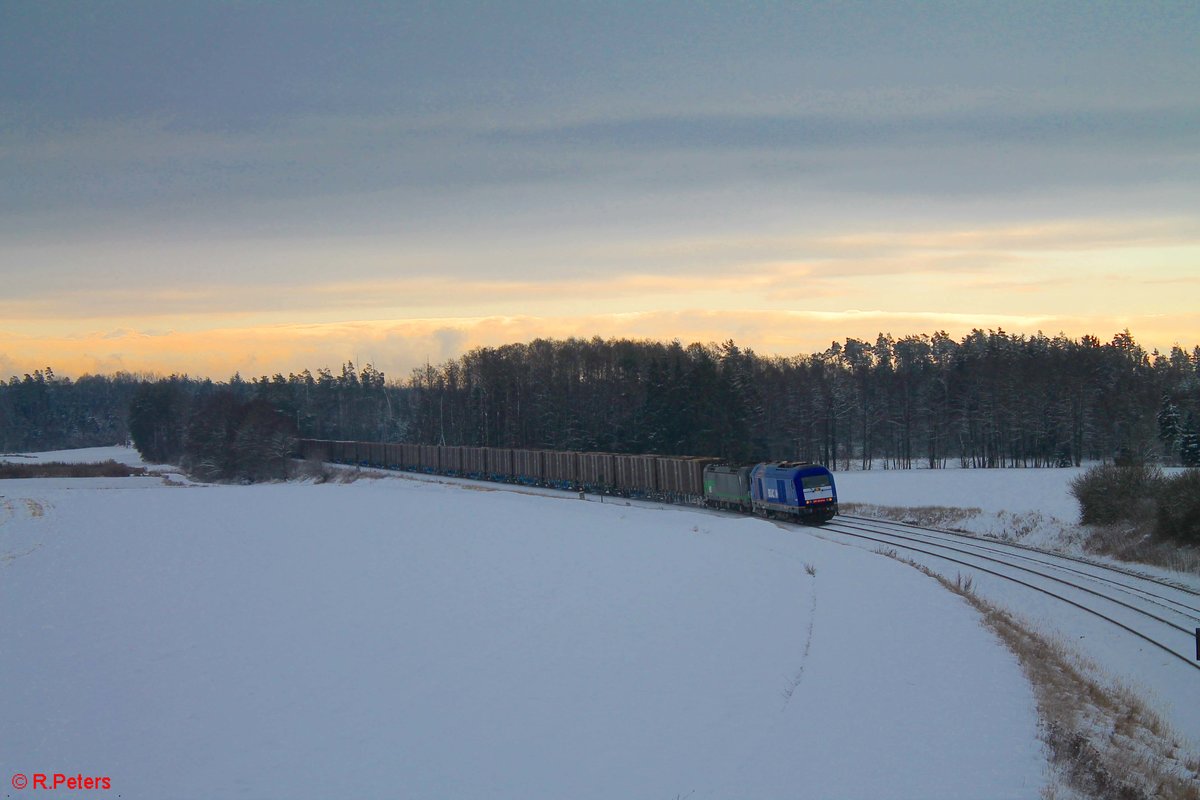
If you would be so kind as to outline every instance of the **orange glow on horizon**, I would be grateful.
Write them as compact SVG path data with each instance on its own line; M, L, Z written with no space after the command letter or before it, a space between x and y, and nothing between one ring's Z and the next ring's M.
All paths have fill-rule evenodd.
M440 363L477 347L526 342L538 338L626 338L705 343L732 340L763 355L798 356L825 351L832 342L852 338L873 341L880 332L899 337L945 331L957 339L976 327L1032 335L1040 330L1051 337L1063 331L1070 339L1092 334L1105 342L1127 327L1144 349L1166 351L1176 344L1189 349L1200 343L1200 321L1195 317L1082 318L960 315L941 313L718 311L692 311L598 315L586 317L496 317L387 320L213 328L209 330L148 333L130 329L76 336L27 337L0 331L0 377L17 376L50 366L60 377L125 372L164 375L175 373L224 380L239 372L244 377L338 368L348 360L360 366L370 363L393 379L402 379L425 362Z

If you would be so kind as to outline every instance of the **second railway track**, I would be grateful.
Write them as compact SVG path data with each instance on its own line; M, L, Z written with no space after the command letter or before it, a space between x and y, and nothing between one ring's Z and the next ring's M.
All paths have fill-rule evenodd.
M819 529L807 529L823 538L847 537L935 559L994 576L1058 600L1116 626L1200 672L1200 662L1193 660L1196 627L1200 627L1200 609L1196 592L1123 570L1109 570L1101 565L1025 548L1010 548L1001 543L876 519L840 517Z
M1042 567L1095 582L1170 611L1176 612L1200 623L1200 592L1126 569L1102 564L1077 557L1040 550L1023 545L919 527L909 524L859 517L839 517L843 524L863 530L877 530L896 537L912 536L915 540L963 548L967 551L990 554L1018 562Z

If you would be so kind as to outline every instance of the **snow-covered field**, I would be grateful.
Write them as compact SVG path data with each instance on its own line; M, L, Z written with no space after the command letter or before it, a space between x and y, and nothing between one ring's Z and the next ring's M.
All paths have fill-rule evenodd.
M170 486L155 478L0 481L0 767L5 774L109 776L111 797L159 797L700 798L852 797L885 798L1037 797L1047 775L1031 690L1015 661L964 602L912 568L865 551L786 531L763 521L403 479L242 487Z
M1085 472L1087 468L1060 468L1056 469L1000 469L892 470L844 471L836 473L839 491L847 498L855 501L902 506L943 506L961 508L977 508L986 514L1036 512L1072 523L1079 519L1078 503L1069 493L1070 482Z
M94 463L110 460L138 466L147 466L135 449L122 446L101 447L27 453L8 453L0 454L0 460L15 463L56 462L69 463Z
M952 510L945 520L954 528L976 534L1016 540L1029 545L1078 553L1084 536L1079 520L1079 505L1069 491L1071 481L1085 472L1087 468L1062 468L1058 469L1016 469L880 470L837 472L836 477L840 498L847 502L890 509L928 507ZM871 515L872 508L859 509Z

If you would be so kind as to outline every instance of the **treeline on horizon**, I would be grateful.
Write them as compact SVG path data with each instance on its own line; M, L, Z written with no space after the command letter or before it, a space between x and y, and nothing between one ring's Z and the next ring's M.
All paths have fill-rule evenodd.
M800 458L840 468L1067 466L1093 461L1200 465L1200 347L1147 353L1126 330L1105 344L1091 335L1076 339L976 330L956 341L944 332L895 338L881 333L874 342L850 338L812 356L767 357L736 345L593 339L542 340L473 350L458 358L417 369L404 380L389 380L371 365L243 379L236 375L228 381L127 374L60 379L49 368L0 384L0 450L7 452L107 445L132 439L150 460L179 463L189 445L203 441L208 454L268 439L275 460L289 437L714 456L733 461Z

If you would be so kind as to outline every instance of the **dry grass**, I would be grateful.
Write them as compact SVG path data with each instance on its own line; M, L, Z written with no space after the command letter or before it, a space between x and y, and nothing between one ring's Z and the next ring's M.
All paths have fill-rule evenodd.
M1049 786L1042 797L1051 798L1073 794L1097 800L1200 800L1200 755L1184 751L1184 741L1127 686L1104 684L1093 675L1098 671L1059 642L1037 633L1016 617L975 595L969 575L951 580L914 561L901 559L928 575L969 602L999 638L1016 655L1035 692L1043 736L1060 786ZM895 550L879 552L897 558Z
M856 503L840 503L839 510L845 514L891 520L910 524L947 530L965 530L965 523L982 515L982 510L978 508L963 508L936 506L903 507Z
M353 483L359 480L380 480L389 477L387 474L369 470L363 470L356 468L348 469L332 470L332 475L327 478L331 482L346 484Z
M1085 549L1093 553L1109 556L1127 562L1153 565L1176 571L1200 575L1200 548L1186 546L1153 537L1151 523L1124 522L1105 525L1087 525L1088 537L1084 543Z
M294 477L302 480L307 479L312 480L317 483L323 483L333 480L338 471L330 467L318 458L310 458L299 461L293 462L292 469Z
M126 465L112 460L102 462L86 463L42 462L21 464L0 462L0 479L87 477L125 477L146 475L146 468Z
M311 480L316 483L335 483L346 484L353 483L361 479L375 480L387 477L387 473L368 468L365 469L357 466L333 465L316 458L294 461L290 478L302 480Z

